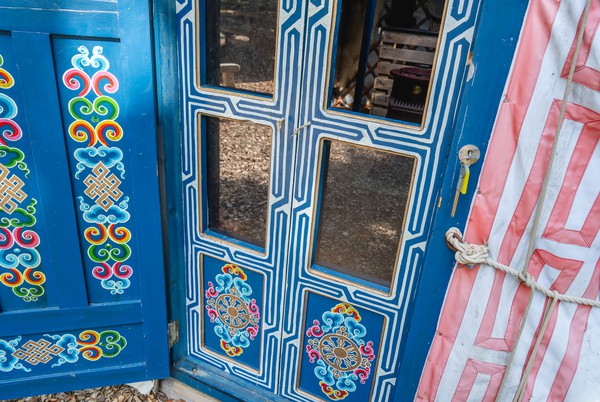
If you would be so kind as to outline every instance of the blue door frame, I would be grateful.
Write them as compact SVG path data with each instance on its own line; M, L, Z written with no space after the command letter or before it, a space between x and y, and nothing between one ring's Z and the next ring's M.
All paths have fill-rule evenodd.
M463 227L466 221L471 199L477 188L471 185L466 196L460 199L455 218L449 218L459 169L455 158L460 147L466 144L476 144L484 155L518 38L527 3L522 0L503 1L481 0L470 57L472 64L462 71L458 81L463 83L460 99L455 99L456 117L452 134L448 139L447 152L441 156L443 160L436 174L442 185L435 199L439 199L428 236L428 247L421 276L415 279L419 284L417 290L409 297L414 307L406 314L417 318L424 317L428 319L413 319L409 328L404 332L396 387L393 400L401 401L414 399L419 377L435 332L437 320L454 263L453 255L446 247L443 236L447 228L452 226ZM169 45L160 47L157 52L159 77L169 77L159 81L159 119L161 123L165 164L165 184L169 259L170 316L180 323L179 341L172 350L173 376L221 400L261 400L266 398L276 400L276 396L226 373L220 372L188 356L187 347L188 341L185 326L185 270L181 245L185 243L181 229L184 224L182 213L183 205L181 186L181 148L179 115L174 111L173 103L178 99L177 89L171 84L178 71L176 62L178 58L176 42L177 26L175 5L167 1L156 1L154 14L161 16L155 23L156 42ZM471 183L475 183L481 168L480 163L473 166L471 172ZM183 8L189 2L183 2L178 5ZM460 14L463 10L453 10Z
M5 399L159 378L169 375L165 294L157 162L153 56L149 2L80 0L26 1L1 0L0 5L0 47L3 81L0 85L2 131L12 124L9 134L2 137L2 167L9 170L10 183L23 182L22 192L14 191L14 211L8 202L1 207L2 248L0 257L0 399ZM7 161L10 155L19 157Z

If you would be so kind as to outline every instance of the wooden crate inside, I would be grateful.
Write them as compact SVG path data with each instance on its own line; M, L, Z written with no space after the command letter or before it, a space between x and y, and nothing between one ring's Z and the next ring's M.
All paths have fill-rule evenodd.
M438 39L436 35L402 32L383 30L379 50L379 64L374 85L373 106L371 110L371 115L386 116L388 107L389 99L393 84L393 80L390 74L391 70L406 66L432 67Z

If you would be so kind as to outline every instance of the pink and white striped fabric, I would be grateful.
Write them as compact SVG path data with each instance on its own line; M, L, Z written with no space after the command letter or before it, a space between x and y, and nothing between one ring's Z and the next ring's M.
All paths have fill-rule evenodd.
M577 30L584 16L585 0L531 0L510 75L500 107L479 183L479 194L475 197L466 230L466 241L477 244L488 242L491 258L520 270L524 267L530 240L534 239L534 251L527 270L542 284L561 293L595 299L600 291L600 149L600 34L600 0L592 1L559 139L553 165L548 164L575 46ZM528 312L527 308L531 291L514 279L486 265L472 270L456 269L451 281L436 333L418 389L417 400L462 401L513 401L540 328L544 309L549 299L535 291ZM552 314L535 355L523 400L542 401L600 401L600 309L559 302ZM544 200L537 233L532 233L536 204ZM541 194L544 177L550 167L550 179L546 194Z

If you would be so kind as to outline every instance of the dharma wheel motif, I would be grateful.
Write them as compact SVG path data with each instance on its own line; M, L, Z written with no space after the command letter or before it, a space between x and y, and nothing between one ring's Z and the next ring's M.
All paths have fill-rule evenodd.
M208 282L208 288L205 293L206 301L206 307L210 321L215 324L214 331L221 339L220 346L229 356L234 357L242 354L244 349L248 347L258 333L259 328L260 314L255 299L251 299L252 289L250 285L246 283L247 276L241 268L234 264L227 264L221 268L223 273L215 277L216 287L212 282Z
M375 358L372 341L365 342L364 338L367 333L366 328L360 323L361 318L357 310L348 303L340 303L331 310L322 314L322 322L314 319L313 324L306 332L308 339L306 350L311 363L316 363L314 371L322 391L330 400L341 400L357 389L357 381L363 385L370 376L373 362Z

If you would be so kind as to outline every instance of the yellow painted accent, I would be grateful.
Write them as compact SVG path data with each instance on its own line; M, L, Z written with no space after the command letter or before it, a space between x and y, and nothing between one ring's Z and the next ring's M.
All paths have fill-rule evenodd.
M460 193L464 195L467 191L469 178L470 174L470 170L468 166L469 165L465 165L465 172L460 190Z

